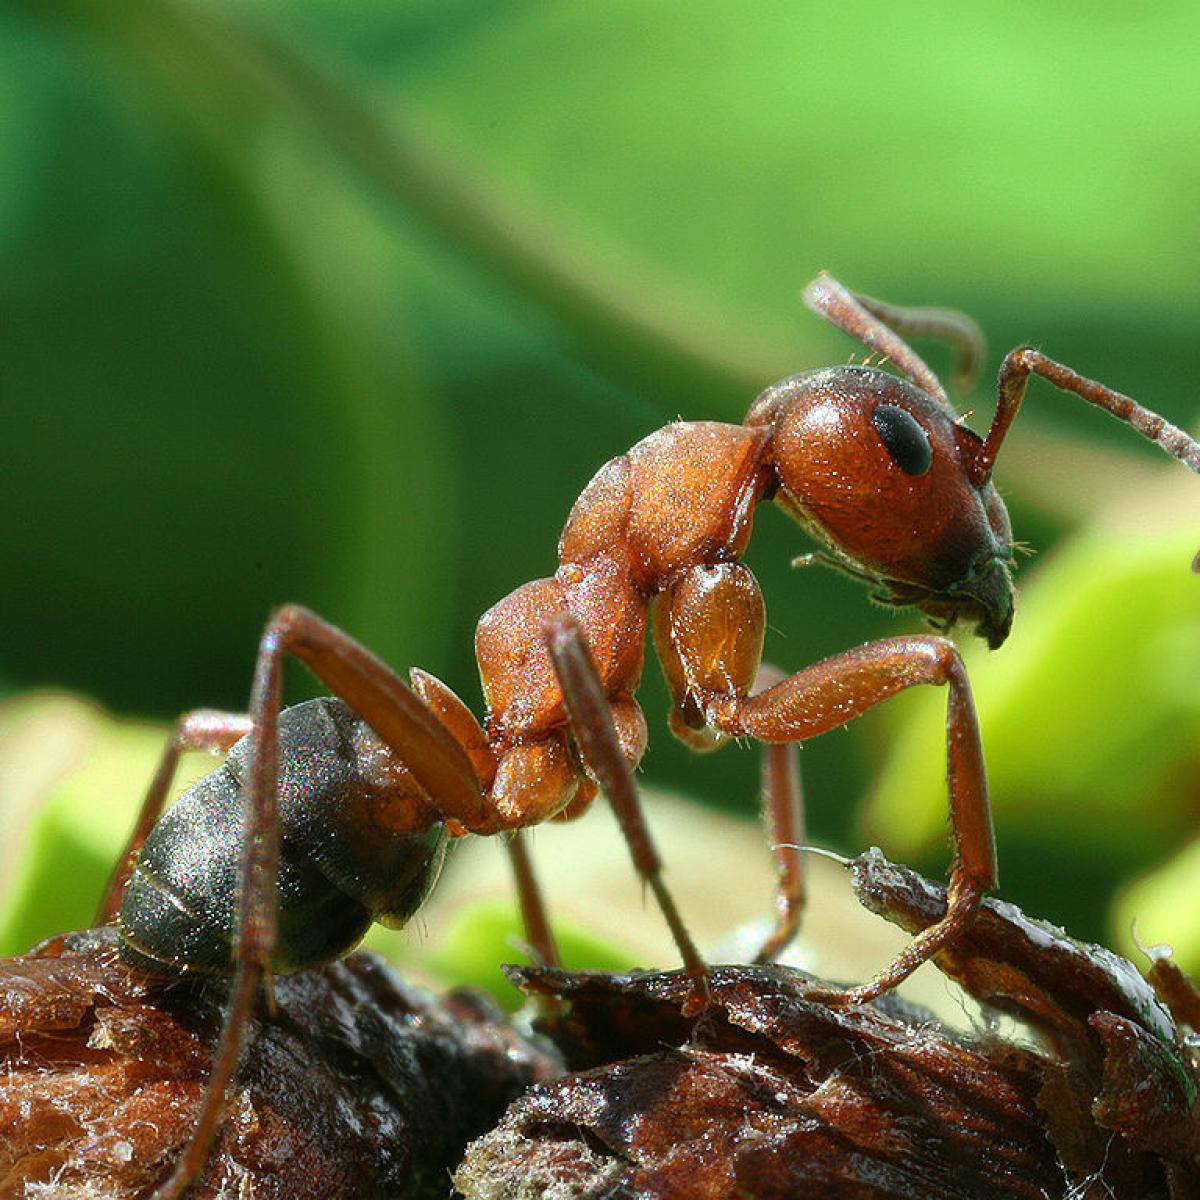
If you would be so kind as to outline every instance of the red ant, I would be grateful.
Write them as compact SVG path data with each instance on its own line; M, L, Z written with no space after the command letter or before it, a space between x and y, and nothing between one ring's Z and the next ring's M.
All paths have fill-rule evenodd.
M546 820L580 816L602 787L614 805L638 871L655 893L701 998L707 969L667 891L631 775L646 746L646 723L636 700L648 620L672 697L671 731L696 750L710 750L730 738L751 737L769 745L767 803L775 837L795 827L797 798L782 753L916 684L947 685L948 792L954 849L946 915L846 1000L858 1004L887 992L969 925L997 873L984 767L973 700L958 650L942 636L912 635L879 640L839 654L755 691L766 616L758 584L741 560L758 503L773 499L824 547L817 557L868 583L885 604L917 608L942 632L963 619L994 649L1008 636L1013 616L1011 528L990 471L1032 374L1109 411L1200 473L1200 444L1130 399L1023 346L1007 355L1000 369L996 412L985 440L959 421L938 378L901 338L918 335L948 341L968 373L982 356L977 326L950 310L897 308L851 293L823 274L803 294L808 306L890 362L899 375L857 364L806 372L773 385L757 398L742 425L700 422L670 424L601 468L578 499L560 538L556 575L520 586L481 617L474 640L488 713L482 727L448 686L416 669L409 685L350 637L304 608L288 605L273 616L259 644L249 718L198 712L180 722L101 907L102 920L118 915L123 954L150 972L233 974L223 1033L193 1140L156 1200L179 1196L203 1166L254 999L275 971L323 962L348 952L373 918L401 925L416 909L435 878L446 835L508 833L530 944L550 964L558 957L518 830ZM154 828L181 746L226 748L248 733L222 769L195 786ZM802 894L798 849L782 846L777 924L757 958L771 959L795 931ZM339 697L280 711L281 664L288 653L299 658Z

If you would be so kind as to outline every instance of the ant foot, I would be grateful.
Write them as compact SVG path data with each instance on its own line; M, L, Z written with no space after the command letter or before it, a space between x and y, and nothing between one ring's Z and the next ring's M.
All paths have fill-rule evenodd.
M709 972L707 966L687 972L692 982L691 992L682 1008L682 1015L689 1019L697 1017L707 1011L712 1002L712 995L709 983Z

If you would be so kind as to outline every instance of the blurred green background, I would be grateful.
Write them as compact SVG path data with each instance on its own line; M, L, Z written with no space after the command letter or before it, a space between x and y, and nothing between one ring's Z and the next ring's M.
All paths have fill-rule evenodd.
M256 639L273 605L300 600L340 624L398 666L423 665L478 705L471 637L477 615L518 583L552 572L556 537L573 499L600 463L676 416L738 420L759 388L801 368L849 359L856 347L800 309L798 288L824 266L852 286L896 302L951 304L973 313L991 339L990 376L1003 351L1026 340L1194 429L1200 412L1194 353L1200 318L1200 9L1010 5L521 3L478 0L19 1L0 11L0 388L4 587L0 591L0 681L7 696L52 685L93 697L118 713L165 719L196 704L244 709ZM974 676L994 788L1004 894L1087 937L1107 937L1110 900L1122 883L1181 852L1196 833L1200 583L1186 569L1199 534L1194 479L1122 428L1037 384L997 469L1019 536L1035 545L1012 642ZM860 802L880 777L869 834L935 872L945 865L940 696L910 697L804 748L812 840L853 850L864 844ZM762 513L748 560L762 579L771 621L767 656L789 669L916 621L872 608L853 582L787 564L808 546L778 513ZM669 739L657 669L648 662L645 702L652 731L644 778L750 815L757 767L746 749L697 760ZM1188 871L1153 903L1163 920L1144 934L1185 940L1197 921ZM54 839L41 840L49 879L79 878L84 920L96 884L54 860ZM964 403L984 428L992 405L986 382ZM141 780L112 802L132 812ZM16 845L29 822L6 812Z

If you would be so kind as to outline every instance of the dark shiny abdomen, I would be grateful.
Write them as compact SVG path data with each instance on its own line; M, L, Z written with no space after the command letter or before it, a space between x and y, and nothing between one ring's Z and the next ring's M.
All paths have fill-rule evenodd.
M342 701L322 697L280 712L279 798L281 838L278 883L278 938L270 969L286 973L327 962L349 953L374 920L400 927L417 911L435 882L444 856L446 833L419 788ZM244 825L240 793L249 768L250 737L237 743L222 766L193 785L164 814L145 843L127 889L119 917L122 956L150 972L229 974L232 970Z

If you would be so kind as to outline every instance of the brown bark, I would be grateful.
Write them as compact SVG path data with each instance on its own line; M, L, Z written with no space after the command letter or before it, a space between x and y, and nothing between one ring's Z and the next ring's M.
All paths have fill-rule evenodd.
M1177 1200L1200 1195L1200 1072L1186 1012L1174 1013L1130 963L1026 917L1012 905L988 900L978 921L934 961L978 998L1024 1019L1030 1039L1019 1046L983 1030L971 1037L954 1033L925 1012L890 997L863 1006L845 1006L830 985L779 967L721 967L713 974L711 1008L698 1023L682 1018L692 987L681 973L609 976L522 969L511 973L524 989L566 1002L551 1031L575 1073L528 1090L511 1108L498 1128L471 1146L455 1182L469 1200L554 1197L767 1200L813 1196L828 1200L1039 1200L1069 1196L1076 1200ZM915 932L945 913L944 891L874 853L854 864L856 890L866 905Z
M963 1035L896 997L850 1006L837 988L780 967L720 967L712 974L710 1006L698 1020L685 1015L694 999L693 981L683 972L611 976L513 968L513 979L531 993L558 997L561 1008L546 1024L570 1068L519 1034L486 1002L460 993L438 1002L407 987L369 955L275 981L277 1013L256 1017L222 1131L196 1197L236 1194L250 1185L256 1197L444 1197L455 1164L455 1186L467 1200L684 1200L770 1200L806 1196L845 1200L1183 1200L1200 1196L1200 1062L1197 991L1167 959L1158 958L1145 980L1130 963L1099 947L1080 944L1001 901L986 901L978 920L935 961L986 1006L1020 1018L1029 1035L1016 1044L985 1028ZM32 1194L143 1198L167 1174L189 1133L208 1073L223 991L217 984L154 982L119 962L110 930L56 939L29 956L0 963L0 1197ZM945 891L873 853L854 863L855 888L864 905L915 932L941 919Z
M460 993L438 1001L404 984L373 956L358 953L340 964L275 980L276 1014L253 1020L244 1057L208 1167L188 1200L252 1194L256 1199L445 1197L448 1177L468 1140L489 1128L520 1088L555 1071L556 1061L519 1036L490 1001ZM146 1196L168 1173L192 1131L211 1061L223 990L198 981L165 985L135 973L118 961L111 928L56 939L30 955L0 963L0 1197L50 1196L113 1200Z

